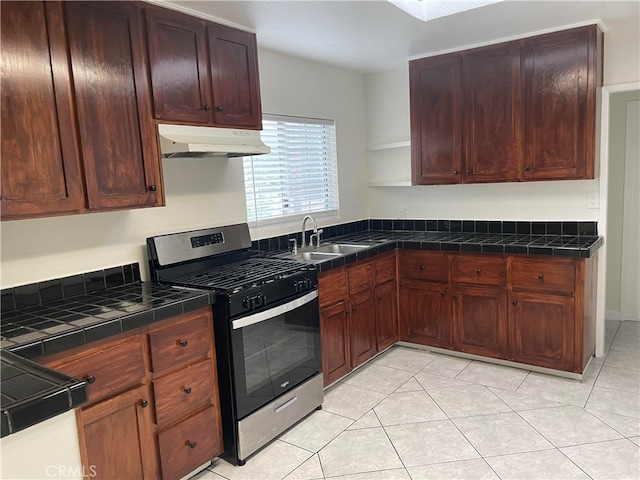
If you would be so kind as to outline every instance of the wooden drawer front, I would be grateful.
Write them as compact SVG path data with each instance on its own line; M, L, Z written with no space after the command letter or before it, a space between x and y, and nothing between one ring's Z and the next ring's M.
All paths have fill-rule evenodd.
M353 266L348 268L348 282L349 294L369 289L373 286L374 278L374 267L373 262L369 261L361 264L356 264Z
M503 257L497 257L489 255L454 255L452 259L451 270L451 278L453 282L487 285L506 285L507 279L507 274L506 259Z
M574 293L576 272L576 264L571 260L558 259L552 260L528 258L513 258L511 266L511 282L512 286L515 290L532 291L537 291L571 295Z
M180 418L210 402L213 396L213 374L211 360L207 358L200 362L177 371L160 379L153 381L157 421L161 425Z
M320 307L331 305L345 299L347 296L347 277L345 268L339 268L322 274L318 276L319 302Z
M218 431L216 417L218 413L213 406L163 432L158 434L160 459L163 479L177 479L182 477L222 452L221 432Z
M209 325L210 315L202 315L194 319L150 334L151 358L153 372L161 371L187 361L191 358L204 354L210 350L211 344Z
M401 278L408 278L447 282L449 274L449 261L447 253L410 250L401 250L399 257L399 274Z
M59 371L68 375L85 380L88 384L88 401L93 402L107 397L128 387L139 384L145 376L145 366L141 339L137 336L130 340L95 352L68 363L55 367Z
M384 254L379 258L374 259L375 275L375 284L380 285L396 278L396 266L395 253L393 252L389 254Z

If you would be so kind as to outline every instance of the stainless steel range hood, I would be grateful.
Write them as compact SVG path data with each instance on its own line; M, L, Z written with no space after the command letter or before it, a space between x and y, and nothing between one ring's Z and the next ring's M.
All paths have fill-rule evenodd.
M178 125L158 124L158 130L160 141L161 153L164 158L182 157L201 158L211 157L226 158L265 154L270 153L270 148L261 141L259 131L208 127L202 127Z

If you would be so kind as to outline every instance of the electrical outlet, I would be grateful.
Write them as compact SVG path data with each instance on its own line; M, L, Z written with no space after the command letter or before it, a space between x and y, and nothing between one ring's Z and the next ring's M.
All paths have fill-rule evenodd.
M406 207L404 206L399 206L398 209L398 218L401 219L406 219Z
M588 209L599 209L600 205L599 198L599 192L588 192L587 197L587 203Z

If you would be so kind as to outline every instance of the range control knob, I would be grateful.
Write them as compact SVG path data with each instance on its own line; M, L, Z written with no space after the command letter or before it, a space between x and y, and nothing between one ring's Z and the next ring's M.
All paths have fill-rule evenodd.
M242 304L245 309L249 310L253 309L253 301L251 297L246 297L242 300Z

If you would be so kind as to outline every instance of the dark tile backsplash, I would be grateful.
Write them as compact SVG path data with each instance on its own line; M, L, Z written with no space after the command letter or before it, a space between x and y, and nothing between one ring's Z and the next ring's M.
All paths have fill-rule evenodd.
M100 291L105 289L140 281L140 271L138 263L135 263L107 269L24 285L12 288L3 289L1 293L2 299L2 315L5 316L7 312L18 309L23 311L25 307L38 306L92 292Z

